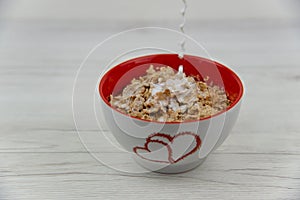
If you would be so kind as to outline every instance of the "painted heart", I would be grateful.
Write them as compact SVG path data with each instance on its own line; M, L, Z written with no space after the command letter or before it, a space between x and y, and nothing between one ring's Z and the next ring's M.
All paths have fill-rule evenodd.
M201 144L201 140L199 136L193 133L189 132L184 132L174 135L176 136L171 136L167 134L161 133L156 133L151 135L147 138L145 143L143 147L134 147L133 150L138 156L144 159L155 162L165 163L169 163L171 164L176 163L182 160L195 152L200 148Z

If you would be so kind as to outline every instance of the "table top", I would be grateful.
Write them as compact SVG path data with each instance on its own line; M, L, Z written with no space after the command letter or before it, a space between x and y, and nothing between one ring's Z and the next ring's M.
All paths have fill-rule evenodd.
M146 25L140 22L135 23L129 22L107 23L97 20L82 21L62 20L17 20L1 19L0 24L0 129L0 199L124 199L203 199L300 199L300 95L299 91L300 85L300 25L299 21L285 20L266 20L250 19L241 21L227 20L202 21L192 20L187 28L188 34L202 43L214 59L222 62L234 69L242 78L246 87L246 92L239 118L229 137L202 165L191 171L182 174L166 175L154 173L139 173L131 174L117 171L94 159L81 142L74 124L72 109L72 93L75 76L80 64L90 50L97 44L111 35L126 29ZM128 160L122 159L114 165L126 167ZM163 27L173 27L172 22L156 22ZM101 152L109 158L112 152ZM98 141L100 145L107 145L107 141ZM108 50L112 51L117 45Z

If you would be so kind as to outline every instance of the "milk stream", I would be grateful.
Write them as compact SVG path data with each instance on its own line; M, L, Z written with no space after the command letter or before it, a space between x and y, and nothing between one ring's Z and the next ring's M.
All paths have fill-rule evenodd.
M182 22L179 26L180 30L183 34L185 33L184 26L185 28L186 17L185 17L187 6L186 0L182 0L183 4L184 4L182 10L181 8ZM185 43L186 41L184 37L183 40L180 42L181 52L179 52L178 57L181 59L183 59L185 51ZM183 67L184 66L180 65L178 71L182 73L183 71Z

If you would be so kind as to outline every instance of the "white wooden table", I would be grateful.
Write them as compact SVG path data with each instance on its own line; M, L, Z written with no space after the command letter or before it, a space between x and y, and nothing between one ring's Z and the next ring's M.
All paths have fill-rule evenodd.
M203 165L187 173L173 175L149 174L130 174L118 172L96 161L85 149L79 139L73 121L71 102L72 88L75 75L80 63L92 47L110 35L129 28L146 25L142 22L135 23L131 21L106 23L100 20L56 20L47 19L1 19L0 24L0 176L0 200L51 199L248 199L300 199L300 86L300 20L275 20L266 19L197 21L192 19L187 29L188 33L203 44L214 58L223 62L238 72L245 82L246 94L239 119L231 134L222 146L209 157ZM155 20L154 25L174 28L176 21L160 22ZM126 165L126 160L119 165Z

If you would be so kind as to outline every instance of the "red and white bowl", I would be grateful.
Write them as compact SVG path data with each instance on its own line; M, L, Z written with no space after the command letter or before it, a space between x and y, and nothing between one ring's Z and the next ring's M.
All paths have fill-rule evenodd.
M99 89L100 99L107 124L116 139L124 149L133 154L135 160L143 167L150 170L165 173L180 173L194 168L203 162L209 154L223 143L237 120L238 115L244 90L242 82L239 78L233 71L221 64L205 58L189 55L185 55L183 60L178 58L178 54L157 54L139 57L124 62L112 68L101 77L99 85ZM169 66L177 70L179 65L183 65L186 75L192 75L201 79L208 76L210 81L217 85L224 88L231 101L230 106L225 110L212 116L198 120L179 122L163 122L143 120L122 113L111 106L109 102L109 96L112 94L116 95L121 92L124 87L130 83L133 78L137 78L146 74L146 71L149 67L151 63L154 67Z

